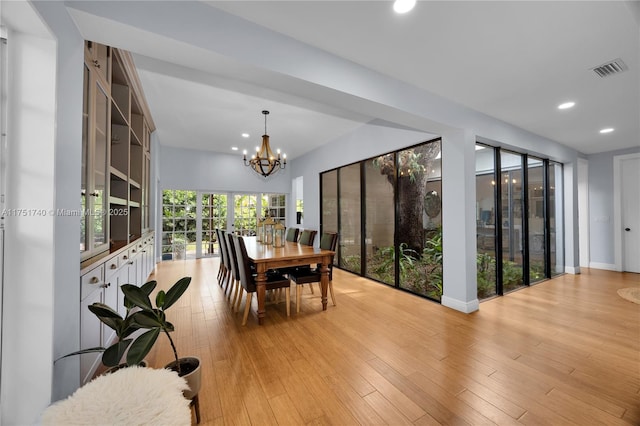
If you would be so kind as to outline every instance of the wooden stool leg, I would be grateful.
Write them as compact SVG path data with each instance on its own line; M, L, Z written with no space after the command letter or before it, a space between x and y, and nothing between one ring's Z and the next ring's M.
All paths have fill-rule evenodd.
M296 285L296 313L298 313L300 312L301 294L302 289L302 285Z
M329 288L332 302L334 306L336 306L333 287L331 280L329 283Z
M200 417L199 402L198 395L195 395L192 399L190 405L190 407L193 406L195 410L196 420L197 424L201 423L200 422Z

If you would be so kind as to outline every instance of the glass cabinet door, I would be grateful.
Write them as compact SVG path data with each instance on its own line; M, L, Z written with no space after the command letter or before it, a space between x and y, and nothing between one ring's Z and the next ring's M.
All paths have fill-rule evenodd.
M92 227L93 235L93 246L96 248L107 243L107 224L105 212L107 212L107 190L108 180L107 167L108 141L107 137L109 124L109 99L98 82L96 82L96 97L95 101L96 109L95 137L94 142L93 185L92 201L93 203L91 214L93 221Z
M110 101L108 95L89 68L85 63L84 74L83 125L82 148L81 205L81 231L80 244L81 258L85 259L104 250L108 249L108 219L106 215L108 198L108 157L110 126Z
M87 209L88 185L87 166L89 151L88 147L89 143L89 138L88 134L89 130L89 88L90 80L89 70L86 63L84 67L83 98L82 129L82 152L81 175L81 211L84 213ZM81 253L87 251L90 245L87 239L87 218L85 214L81 221L80 248Z

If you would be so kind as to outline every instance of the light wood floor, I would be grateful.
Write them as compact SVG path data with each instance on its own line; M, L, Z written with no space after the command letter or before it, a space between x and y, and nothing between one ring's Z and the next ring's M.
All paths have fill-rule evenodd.
M640 275L585 269L581 275L567 275L482 303L478 312L466 315L437 304L336 269L333 281L338 305L322 312L317 288L313 296L305 285L301 313L296 315L292 288L292 316L287 320L284 303L268 305L265 325L257 326L255 301L247 326L241 327L241 314L231 313L226 297L216 281L218 266L217 259L162 262L152 277L165 289L182 276L193 276L192 285L181 301L167 312L170 320L175 324L179 356L196 355L203 361L203 387L200 393L202 424L235 425L276 425L463 424L640 425L640 305L626 301L615 294L618 288L640 286ZM149 357L150 366L160 367L170 361L171 354L167 339L161 338Z

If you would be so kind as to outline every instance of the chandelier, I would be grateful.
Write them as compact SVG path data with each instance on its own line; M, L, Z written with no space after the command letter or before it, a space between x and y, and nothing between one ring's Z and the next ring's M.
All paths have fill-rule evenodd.
M262 113L265 117L265 132L262 138L262 143L261 147L256 147L256 153L247 161L247 151L243 150L243 159L245 166L249 166L257 173L266 178L280 170L285 168L286 164L286 154L281 154L280 150L278 149L275 157L269 145L269 137L267 134L267 116L270 112L264 109Z

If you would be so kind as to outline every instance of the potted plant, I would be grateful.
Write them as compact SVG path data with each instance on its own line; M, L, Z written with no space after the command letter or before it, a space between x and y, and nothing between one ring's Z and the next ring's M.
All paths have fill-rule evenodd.
M145 328L136 321L142 314L140 310L134 309L135 305L125 297L124 304L127 310L124 318L114 309L103 303L94 303L87 307L101 322L115 331L116 339L109 347L93 347L73 352L56 359L55 361L71 356L98 352L102 352L102 362L104 366L109 367L109 372L125 366L144 364L143 360L152 347L158 335L153 330L149 330L136 337L131 337L135 331ZM156 286L156 281L149 281L139 288L139 293L149 295ZM126 352L125 362L122 361Z
M201 378L200 360L196 357L179 358L176 347L170 333L174 331L173 324L167 321L165 311L177 302L187 289L192 277L184 277L177 281L166 293L161 289L157 294L155 300L155 307L151 302L148 292L143 288L128 284L120 287L130 302L140 309L136 316L136 322L140 327L149 329L149 343L153 346L161 331L167 336L175 359L164 367L177 372L180 377L184 377L190 387L190 391L184 391L185 398L193 400L200 388Z
M172 241L174 258L177 260L184 260L186 257L186 239L179 235L175 235Z

